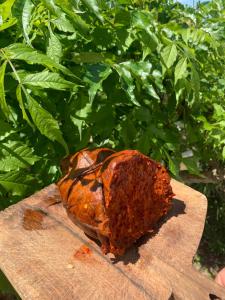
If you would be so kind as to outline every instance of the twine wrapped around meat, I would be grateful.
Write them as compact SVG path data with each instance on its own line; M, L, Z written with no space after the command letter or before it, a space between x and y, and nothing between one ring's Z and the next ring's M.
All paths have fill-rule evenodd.
M85 233L94 238L100 240L102 246L102 250L105 254L110 252L116 255L121 255L138 239L146 233L152 230L161 217L165 215L170 208L173 195L172 189L170 185L170 178L165 168L156 162L146 156L135 150L126 150L118 152L105 148L91 150L85 149L74 154L63 160L61 166L64 176L58 183L63 203L69 216L73 222L83 229Z

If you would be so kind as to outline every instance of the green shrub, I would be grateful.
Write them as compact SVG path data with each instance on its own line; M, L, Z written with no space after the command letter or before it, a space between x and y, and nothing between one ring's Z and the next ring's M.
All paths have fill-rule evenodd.
M0 206L4 207L26 195L56 180L60 176L59 165L60 159L67 154L88 146L105 146L117 149L135 148L166 164L171 172L177 177L181 161L185 164L190 172L197 174L201 171L201 163L212 159L223 160L225 156L225 115L224 92L225 88L224 69L225 46L224 37L225 26L223 13L225 8L221 1L215 0L211 3L202 5L195 11L172 1L116 0L109 1L85 0L78 1L64 0L6 0L0 6L0 185ZM192 155L185 156L186 151Z

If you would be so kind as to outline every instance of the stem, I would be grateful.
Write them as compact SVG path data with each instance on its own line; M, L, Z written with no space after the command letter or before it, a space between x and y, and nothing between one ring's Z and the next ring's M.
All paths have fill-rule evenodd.
M3 50L4 49L0 49L0 50L2 53L4 57L7 61L9 64L15 75L16 79L21 87L25 95L27 94L27 92L24 86L23 85L18 73L17 72L13 64L9 58L7 56Z
M9 61L3 50L4 49L0 49L0 51L3 55L3 56L6 60L8 63ZM13 122L16 123L16 121L14 117L11 109L9 107L9 111L11 115Z
M3 56L5 59L9 64L11 68L12 69L17 81L18 81L19 85L21 88L25 96L28 97L28 93L26 89L22 83L21 79L14 66L10 59L7 56L3 49L0 49L0 50L3 55ZM23 117L28 123L31 127L33 130L34 128L32 124L29 119L29 118L26 113L25 110L23 102L23 100L21 104L20 103L19 99L18 99L20 107L22 111ZM22 104L22 108L21 106ZM13 115L12 116L13 118Z

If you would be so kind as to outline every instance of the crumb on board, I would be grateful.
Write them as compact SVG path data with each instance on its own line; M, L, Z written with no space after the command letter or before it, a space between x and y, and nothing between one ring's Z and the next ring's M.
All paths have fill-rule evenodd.
M76 250L73 256L76 260L89 262L93 260L95 259L92 258L91 257L92 251L90 248L85 245L83 245L77 250ZM91 258L91 260L89 259Z

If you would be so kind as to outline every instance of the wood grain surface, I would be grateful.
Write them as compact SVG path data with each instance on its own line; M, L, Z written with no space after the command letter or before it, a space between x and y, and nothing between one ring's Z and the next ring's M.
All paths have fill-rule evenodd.
M112 255L103 255L98 245L84 234L79 228L70 221L60 202L60 197L56 185L51 185L37 193L0 213L0 267L22 298L31 300L36 299L44 300L51 299L140 299L185 299L189 300L216 299L225 299L225 290L193 269L192 260L202 235L207 207L207 201L204 195L172 179L171 184L176 195L173 201L172 209L165 219L161 221L154 233L143 237L119 259L115 259Z

